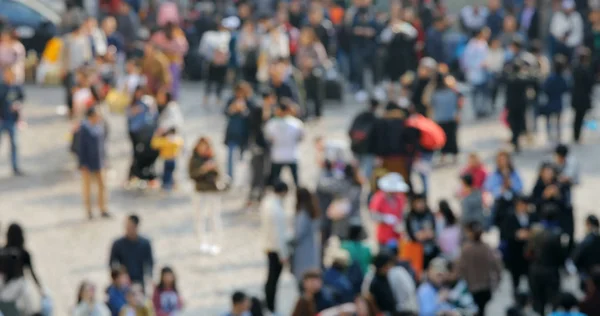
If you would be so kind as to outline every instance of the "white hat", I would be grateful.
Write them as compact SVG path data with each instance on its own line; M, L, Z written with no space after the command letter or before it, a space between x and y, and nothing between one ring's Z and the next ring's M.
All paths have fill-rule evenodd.
M575 8L576 6L575 1L573 0L563 0L562 4L562 8L566 10L570 10Z
M239 18L235 16L229 16L231 17L224 18L221 22L222 26L228 29L236 29L240 26L240 22L241 23Z
M379 189L385 192L390 193L402 192L403 193L408 191L409 187L402 176L398 173L389 173L379 179L377 183Z

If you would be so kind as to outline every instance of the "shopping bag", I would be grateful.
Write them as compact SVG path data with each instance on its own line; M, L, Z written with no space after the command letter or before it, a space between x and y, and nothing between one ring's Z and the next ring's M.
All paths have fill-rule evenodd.
M417 275L417 278L419 278L424 268L424 261L423 263L424 255L424 250L422 244L414 241L406 240L406 238L401 238L399 241L400 245L399 250L399 259L409 263Z
M113 113L123 114L130 102L130 98L128 94L115 89L111 89L106 96L105 102L107 103L110 110Z

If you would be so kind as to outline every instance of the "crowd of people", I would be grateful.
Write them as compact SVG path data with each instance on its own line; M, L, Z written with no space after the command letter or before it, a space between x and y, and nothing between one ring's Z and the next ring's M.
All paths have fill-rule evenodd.
M452 21L442 1L416 1L383 3L291 0L288 4L273 1L197 2L182 10L175 1L146 7L138 1L106 1L90 16L82 4L69 1L63 20L58 62L73 133L71 148L81 173L85 214L93 220L92 185L97 186L97 207L102 217L111 217L106 189L107 149L110 126L107 111L125 113L132 154L124 188L161 189L168 193L187 180L174 178L181 159L187 159L187 174L194 187L193 208L201 253L218 256L223 245L222 195L239 178L237 162L245 152L250 154L250 181L247 208L260 210L260 241L266 254L267 270L263 301L241 292L233 293L231 316L278 314L277 289L283 270L289 268L297 282L300 296L293 310L293 316L334 315L484 315L506 269L510 273L515 306L507 307L507 315L600 315L600 221L593 215L586 217L586 239L576 244L572 192L580 182L578 164L561 134L563 95L570 92L574 111L573 140L580 143L586 115L592 107L592 92L597 76L600 48L596 40L599 12L574 0L555 1L549 31L550 41L544 41L540 9L536 1L489 1L487 6L475 4L464 7L457 17L462 32L451 31ZM81 282L73 315L177 315L185 306L172 268L163 266L155 286L152 242L138 234L139 216L129 215L124 236L114 242L110 252L111 283L104 299L99 299L93 283ZM512 151L499 150L494 167L486 168L477 153L471 153L459 179L461 186L456 193L460 208L453 210L449 195L432 210L429 177L435 164L458 163L460 122L467 98L478 120L499 113L498 100L505 100L501 116L511 130ZM23 175L18 159L16 135L25 94L23 87L24 51L9 24L2 23L0 42L0 131L10 134L14 175ZM300 145L313 121L321 119L327 100L342 98L346 80L357 101L370 106L354 118L347 131L348 143L323 137L315 140L319 172L315 191L299 180ZM224 138L227 149L226 168L220 168L215 141L203 135L193 144L192 153L185 158L180 80L185 76L205 82L203 108L223 111L227 121ZM49 315L49 301L34 310L23 291L24 271L30 270L42 296L46 296L25 249L22 228L15 224L8 229L7 244L0 255L3 280L0 298L24 315ZM511 154L522 151L520 137L534 138L539 115L546 116L548 140L555 152L551 161L542 161L535 186L527 189ZM563 271L579 275L586 296L582 301L561 289ZM499 230L500 242L496 249L481 239L490 230ZM526 276L529 292L521 293L521 282ZM288 168L294 184L280 176ZM294 210L286 209L288 199L296 201ZM142 26L150 30L148 36L140 37ZM459 81L467 82L469 92L459 87ZM292 230L287 224L293 211ZM232 96L225 94L231 82Z

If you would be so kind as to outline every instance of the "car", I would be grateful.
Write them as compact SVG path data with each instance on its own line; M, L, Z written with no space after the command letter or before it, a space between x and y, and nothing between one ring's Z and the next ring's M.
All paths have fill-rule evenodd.
M52 38L58 34L58 27L61 22L61 18L60 14L39 0L0 0L0 18L7 22L12 27L14 27L16 34L25 47L27 51L35 51L39 56L43 51L47 42Z

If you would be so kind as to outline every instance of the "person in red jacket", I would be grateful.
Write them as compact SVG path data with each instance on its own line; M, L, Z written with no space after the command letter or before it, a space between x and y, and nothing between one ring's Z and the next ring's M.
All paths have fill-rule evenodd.
M175 275L173 271L170 267L164 267L161 271L160 281L153 294L152 300L157 316L171 316L182 311L183 305L181 297L177 289Z
M479 155L476 153L469 154L467 166L463 170L462 175L468 174L472 176L473 182L473 187L477 189L481 189L482 188L487 176L487 172L485 167L481 161Z

